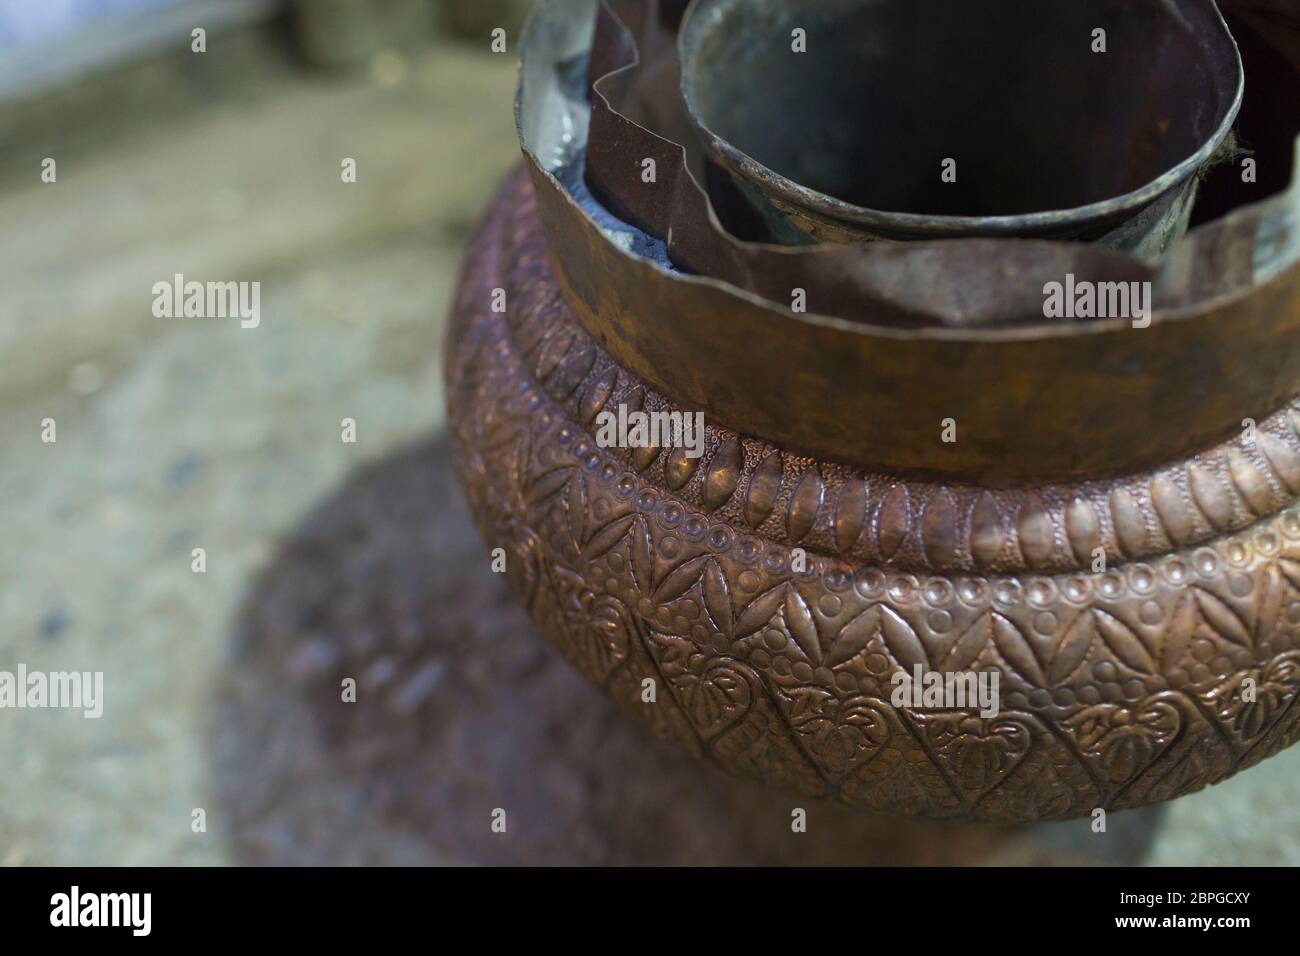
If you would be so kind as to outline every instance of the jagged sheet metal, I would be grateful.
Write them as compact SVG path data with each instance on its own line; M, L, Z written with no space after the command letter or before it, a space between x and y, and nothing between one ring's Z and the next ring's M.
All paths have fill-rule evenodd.
M1300 270L1295 266L1298 196L1295 190L1197 230L1166 269L1181 276L1164 290L1169 307L1142 330L1121 319L1010 329L935 327L904 329L817 313L798 314L735 284L680 272L634 248L634 227L602 221L569 191L581 162L590 110L583 83L573 77L586 66L597 9L595 0L545 0L535 9L524 35L517 115L524 154L560 290L586 329L623 365L678 402L705 411L710 420L795 450L881 470L1016 482L1128 473L1206 446L1239 428L1242 417L1260 418L1300 391ZM940 443L940 423L950 417L958 423L958 442Z
M740 241L724 229L698 179L705 165L679 93L679 69L671 18L656 0L602 0L598 3L589 72L592 85L591 129L587 147L587 178L598 198L618 215L667 244L670 257L686 270L726 281L778 303L790 304L794 288L804 290L809 311L890 327L1005 325L1042 321L1042 285L1072 272L1079 279L1140 281L1151 280L1155 270L1135 259L1101 247L1026 240L1010 243L973 239L956 242L799 247ZM646 158L655 162L656 182L645 183L642 174Z
M679 92L680 73L673 31L683 4L677 0L599 0L588 76L592 85L591 133L587 148L587 178L600 200L634 225L667 244L671 258L690 271L724 280L782 304L789 302L791 288L804 288L816 311L853 320L904 327L939 323L959 327L1041 324L1042 285L1068 274L1092 281L1154 281L1158 292L1157 308L1191 301L1198 288L1224 289L1255 279L1184 268L1189 250L1183 249L1173 270L1095 246L1029 241L994 244L983 240L844 248L795 248L743 241L724 228L700 184L707 166ZM1201 266L1223 258L1215 248L1228 233L1219 229L1191 244ZM1295 215L1293 202L1273 211L1261 233L1275 235L1278 221ZM1279 9L1276 0L1237 0L1233 10ZM654 158L660 182L648 185L641 178L642 158ZM1272 255L1275 270L1297 260L1297 255ZM1241 230L1232 231L1233 246L1241 248Z
M1243 99L1243 64L1235 41L1214 0L1005 0L980 6L965 0L928 0L923 4L869 0L792 3L787 0L694 0L677 30L681 102L703 147L783 242L907 240L971 237L1060 239L1096 243L1155 261L1185 232L1201 176L1223 153ZM963 135L962 154L971 157L960 185L940 186L938 194L913 196L918 208L891 205L920 186L914 178L919 157L939 147L923 130L947 128L956 114L971 118L981 109L992 110ZM862 136L890 143L892 159L871 160L873 175L841 196L810 187L849 175L841 162L858 156ZM1077 38L1105 22L1116 44L1146 43L1145 57L1099 57ZM819 54L786 73L790 30L805 27ZM929 31L933 61L916 71L892 55L915 46L914 27ZM953 74L990 67L989 82L1008 84L998 93L981 83L952 85ZM823 87L832 71L840 88L855 90L852 121L836 113L848 105ZM1008 83L1036 63L1059 74L1051 83ZM831 126L842 148L808 150ZM1109 82L1111 108L1100 114L1099 103L1084 105ZM861 81L868 72L882 98L865 104ZM1048 157L1059 174L1045 177L1035 172ZM1052 22L1064 32L1054 38L1036 35ZM945 103L919 128L927 103ZM787 123L776 121L776 109L791 114ZM1029 116L1042 132L1027 134ZM1026 141L1031 135L1043 137L1037 149ZM962 194L979 180L984 188ZM763 165L759 153L780 165Z

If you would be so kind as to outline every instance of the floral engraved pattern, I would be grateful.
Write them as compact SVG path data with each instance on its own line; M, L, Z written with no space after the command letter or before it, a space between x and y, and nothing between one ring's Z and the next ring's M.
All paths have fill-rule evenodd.
M661 735L735 774L875 812L1015 822L1062 818L1170 799L1226 777L1291 744L1300 734L1300 486L1300 406L1288 406L1262 422L1253 448L1234 442L1147 475L1066 486L997 490L906 481L800 456L708 423L704 457L693 461L664 449L599 449L590 424L611 403L662 411L672 403L610 359L564 304L552 274L528 184L521 176L507 186L470 251L446 351L449 413L457 465L486 546L505 549L508 579L545 636L586 676ZM893 675L916 668L998 674L1001 706L998 715L893 706ZM508 312L491 311L491 289L507 290ZM1107 571L1092 571L1095 548L1105 552ZM657 688L653 704L640 697L647 681ZM796 546L806 551L806 570L791 559Z

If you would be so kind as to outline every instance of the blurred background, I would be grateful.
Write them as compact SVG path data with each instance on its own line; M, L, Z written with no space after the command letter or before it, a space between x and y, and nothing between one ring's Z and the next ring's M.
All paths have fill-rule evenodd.
M1008 829L880 820L810 804L808 834L790 834L791 798L722 778L628 724L545 646L509 598L468 522L442 440L441 336L463 249L494 190L518 159L511 107L523 0L0 0L0 669L104 671L104 717L89 721L75 711L0 711L0 863L11 864L430 863L1300 863L1299 747L1220 786L1161 808L1113 816L1106 835L1079 823ZM192 279L261 282L261 325L244 330L236 319L157 319L151 287L179 272ZM340 702L340 679L357 679L357 703ZM508 811L508 834L490 833L490 813ZM57 422L57 442L41 442L43 420ZM356 442L342 440L343 419L356 421ZM204 548L206 571L192 570L193 549ZM345 159L355 160L355 183L340 175ZM505 30L505 52L493 52L495 29Z

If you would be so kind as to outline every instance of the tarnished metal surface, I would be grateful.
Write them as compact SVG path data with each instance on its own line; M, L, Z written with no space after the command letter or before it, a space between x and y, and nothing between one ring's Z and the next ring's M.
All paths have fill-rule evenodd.
M544 634L590 680L668 739L737 775L869 810L1007 822L1065 818L1167 800L1221 779L1293 743L1300 734L1300 198L1297 188L1199 226L1157 268L1093 247L991 239L794 250L745 243L726 233L689 175L685 151L614 109L601 95L647 70L618 20L579 0L549 0L534 14L525 37L518 115L526 169L504 189L471 250L449 334L447 382L456 464L487 546L505 549L510 580ZM1153 282L1158 310L1143 329L1124 319L1052 323L1042 319L1036 268L1048 262L1090 262L1111 279L1130 267ZM598 414L613 409L706 413L699 448L602 447L593 435ZM1001 698L990 714L967 706L895 701L892 688L915 671L998 679ZM583 186L584 149L605 176L657 154L665 193L603 178L626 203L606 210ZM1261 0L1245 0L1279 51L1300 50L1300 20ZM807 276L808 314L780 306L779 283ZM1300 88L1300 57L1272 74L1281 97ZM605 68L604 57L625 67L600 80L590 110L581 74ZM708 276L687 274L692 255L710 267ZM1007 301L1017 309L987 324Z
M1041 322L1039 283L1071 273L1080 279L1154 280L1157 308L1183 306L1264 277L1243 266L1252 256L1257 234L1294 233L1295 201L1275 200L1257 215L1242 215L1233 237L1215 223L1207 236L1202 228L1173 250L1174 261L1156 269L1089 245L1048 242L980 247L958 243L875 244L868 248L818 247L793 248L738 241L719 223L699 185L704 159L678 95L677 59L671 40L671 5L649 0L578 0L562 12L577 37L588 33L593 9L596 22L588 71L593 83L586 174L594 190L606 204L652 236L668 242L673 261L692 272L720 279L786 305L791 287L805 288L813 311L858 322L886 325L1008 326ZM1248 28L1247 41L1278 46L1285 56L1276 70L1261 72L1247 126L1260 134L1259 112L1268 113L1267 136L1300 132L1300 122L1273 104L1258 105L1270 95L1280 103L1300 101L1294 68L1295 24L1287 25L1278 0L1234 0L1223 7ZM1274 157L1262 167L1257 196L1276 192L1290 157ZM1300 260L1298 252L1265 239L1259 243L1274 273ZM660 179L655 189L641 181L642 166L626 157L654 158ZM585 102L573 111L585 135L587 114ZM561 9L539 11L539 26Z
M1007 245L991 239L890 245L842 252L896 255L899 290L924 290L927 275L963 305L1005 299L1018 305L1025 327L1010 329L925 328L910 332L888 327L899 312L867 300L853 323L826 314L810 280L807 314L799 314L731 284L673 272L616 246L572 198L538 154L536 112L557 93L554 65L579 57L587 23L573 15L591 4L551 2L538 9L525 44L520 116L523 141L560 286L578 318L626 369L713 420L796 451L891 472L943 475L991 483L1130 473L1177 458L1240 430L1243 418L1260 419L1300 390L1300 279L1296 189L1193 231L1154 278L1157 309L1148 329L1115 319L1051 326L1042 318L1041 291L998 254ZM958 441L946 444L939 438L945 418L956 420ZM567 106L581 113L581 100L569 99Z
M597 448L590 424L600 411L622 404L655 411L675 408L586 334L557 292L537 200L522 175L505 188L471 251L448 338L448 399L457 466L486 546L506 549L509 580L543 633L586 677L664 737L735 774L873 811L1009 822L1066 818L1171 799L1241 770L1294 742L1300 729L1300 543L1300 406L1292 404L1262 422L1255 448L1239 440L1130 479L1004 490L906 481L812 460L712 424L699 460L663 448ZM991 718L973 710L894 705L894 675L918 668L999 676L1001 707ZM1116 559L1110 570L1094 572L1089 563L1097 546ZM492 311L493 289L505 289L511 309ZM696 364L730 362L727 356L696 354ZM807 570L797 570L796 546L807 550ZM1248 701L1241 692L1248 678L1258 690Z
M682 92L689 115L712 159L735 177L781 241L856 241L983 236L1038 236L1092 241L1155 257L1182 233L1195 195L1196 177L1227 136L1242 100L1243 72L1235 43L1212 0L1006 0L982 5L959 0L832 0L795 5L779 0L694 0L680 29ZM950 182L941 177L944 162L952 163Z
M811 312L891 327L1014 325L1041 319L1041 285L1070 272L1080 279L1148 280L1154 271L1142 263L1098 247L1025 241L1011 248L952 243L803 248L739 241L722 226L697 181L702 158L677 92L678 70L671 37L655 0L610 0L595 5L595 30L588 70L593 81L589 139L585 142L587 179L598 198L633 224L666 244L673 261L688 271L725 281L787 306L795 288L805 290ZM546 88L544 71L530 69L522 92ZM537 17L538 35L555 36L545 7ZM655 163L656 182L645 183L643 173L647 158ZM524 132L525 148L546 142ZM1009 272L1023 279L1014 285L1004 281ZM524 122L542 110L525 109Z

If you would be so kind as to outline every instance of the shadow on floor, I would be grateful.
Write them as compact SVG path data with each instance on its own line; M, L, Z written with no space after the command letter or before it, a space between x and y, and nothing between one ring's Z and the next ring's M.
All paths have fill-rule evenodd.
M235 630L228 672L215 714L213 776L218 811L209 824L224 831L234 862L257 864L433 863L536 864L814 864L1139 863L1159 824L1158 810L1114 815L1108 835L1092 835L1085 821L1014 829L907 821L856 814L737 781L678 752L621 715L546 645L493 573L457 488L444 439L401 452L358 473L289 535L250 590ZM791 808L807 807L808 832L791 833ZM342 703L341 684L349 676L357 681L356 703ZM506 810L506 833L493 833L490 824L495 808Z

